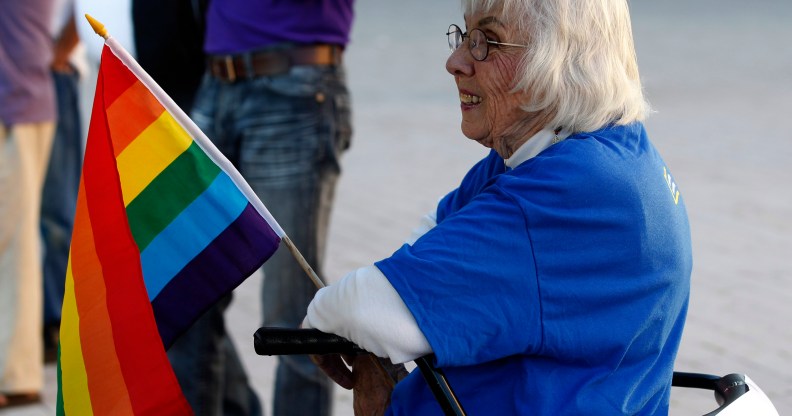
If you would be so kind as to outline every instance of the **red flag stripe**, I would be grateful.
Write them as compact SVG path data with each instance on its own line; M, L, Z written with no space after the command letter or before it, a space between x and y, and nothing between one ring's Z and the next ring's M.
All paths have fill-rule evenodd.
M128 89L138 80L129 70L124 64L113 55L112 59L105 59L106 51L112 55L112 52L103 47L101 66L100 71L104 72L104 81L105 85L103 90L104 104L103 108L108 108Z
M98 127L91 129L83 170L84 185L89 215L94 233L95 246L105 280L108 311L112 324L115 347L135 414L146 415L188 414L190 410L171 368L160 339L143 280L138 251L128 226L115 159L104 109L115 92L124 90L129 85L118 85L123 79L116 75L119 71L114 71L107 63L119 61L106 46L103 54L96 94L102 96L104 105L95 105L92 123Z

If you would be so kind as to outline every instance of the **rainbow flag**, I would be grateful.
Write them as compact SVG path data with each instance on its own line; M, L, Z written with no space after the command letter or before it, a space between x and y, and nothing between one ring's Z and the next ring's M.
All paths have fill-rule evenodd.
M57 415L171 415L192 414L166 356L166 348L206 309L252 274L275 252L285 234L231 164L113 38L108 39L103 49L87 143L67 272L59 354Z

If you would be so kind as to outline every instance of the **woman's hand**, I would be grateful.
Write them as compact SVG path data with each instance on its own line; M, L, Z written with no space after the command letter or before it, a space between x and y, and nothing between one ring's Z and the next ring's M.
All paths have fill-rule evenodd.
M352 374L354 383L353 398L353 408L355 416L377 416L384 415L385 411L389 405L392 391L396 381L384 372L383 368L377 358L372 354L356 356L352 364Z
M354 358L348 357L343 357L339 354L328 354L324 355L310 355L311 360L331 379L340 386L348 390L354 389L354 381L352 372L347 366L345 362L352 362Z
M353 407L355 416L374 416L383 415L389 404L392 391L396 383L408 375L408 373L403 365L395 365L386 359L379 359L373 355L368 354L351 357L334 354L332 355L317 355L311 356L312 360L334 381L342 387L353 390ZM348 368L347 364L351 365L352 369Z

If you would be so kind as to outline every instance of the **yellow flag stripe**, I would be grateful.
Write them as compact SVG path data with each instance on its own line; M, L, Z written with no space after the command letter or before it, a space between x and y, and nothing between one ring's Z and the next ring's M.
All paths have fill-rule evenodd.
M117 163L125 206L137 197L146 186L192 144L192 139L168 112L164 112L131 143L126 148L117 158Z
M60 362L63 374L68 374L68 380L64 380L61 386L64 405L65 415L84 415L89 416L93 415L89 392L86 372L82 352L79 330L79 320L74 289L74 280L71 268L71 255L68 262L62 313L62 321L60 331L60 337L61 349Z

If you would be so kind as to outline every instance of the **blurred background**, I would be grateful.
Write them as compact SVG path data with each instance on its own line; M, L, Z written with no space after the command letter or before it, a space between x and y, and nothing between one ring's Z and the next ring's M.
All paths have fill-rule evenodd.
M688 321L675 369L715 374L746 373L764 389L782 415L792 411L792 326L788 322L792 309L792 149L792 3L788 0L672 0L660 1L631 1L634 37L645 91L655 111L646 124L650 136L670 167L687 205L693 235L694 265ZM352 96L355 132L351 149L346 153L333 216L325 276L332 282L352 269L386 257L405 239L421 215L433 209L438 199L457 185L469 166L487 153L483 147L466 139L459 131L460 118L456 88L444 65L449 52L444 34L449 24L463 22L458 0L358 0L351 43L345 56ZM251 336L258 327L260 276L254 275L237 290L226 320L269 415L275 358L255 355ZM671 415L701 415L717 407L709 392L675 389L672 394ZM54 413L55 367L47 366L48 388L45 405L0 414L39 415ZM351 393L336 387L335 416L352 415Z

